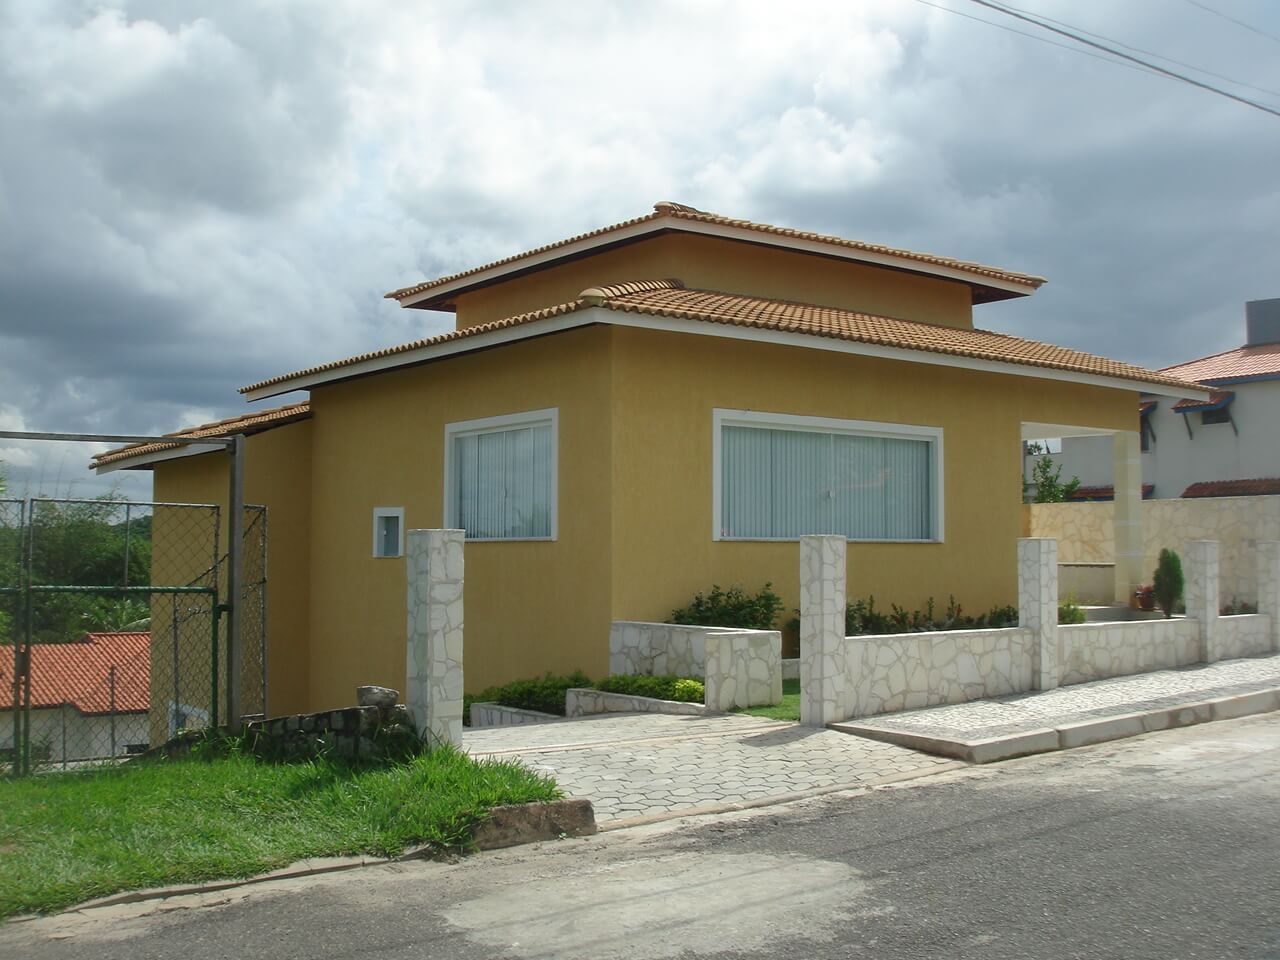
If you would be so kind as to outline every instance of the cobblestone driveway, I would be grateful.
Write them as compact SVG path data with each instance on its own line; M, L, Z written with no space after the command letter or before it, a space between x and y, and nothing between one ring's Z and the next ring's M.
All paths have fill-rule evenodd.
M546 724L469 730L465 734L465 748L474 755L517 756L532 767L553 775L567 795L591 798L600 822L661 816L809 792L859 786L926 773L960 764L905 748L832 731L744 716L682 717L648 714L628 714Z

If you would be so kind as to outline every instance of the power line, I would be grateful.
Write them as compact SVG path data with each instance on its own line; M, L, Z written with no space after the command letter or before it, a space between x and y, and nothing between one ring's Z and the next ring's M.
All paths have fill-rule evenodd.
M1237 25L1245 29L1280 43L1280 36L1275 35L1229 15L1196 0L1184 0L1189 4Z
M1280 91L1265 88L1236 79L1159 53L1129 44L1063 21L1038 13L1033 13L1038 19L1064 27L1098 39L1113 43L1128 50L1154 57L1239 86L1275 96L1280 98ZM1006 5L1009 9L1024 13L1029 12Z
M1186 83L1227 98L1280 118L1280 111L1261 103L1238 95L1128 54L1068 30L1058 27L1027 14L988 0L969 0L971 2L1032 24L1080 43L1132 62L1170 78Z
M989 25L1001 30L1066 50L1087 56L1111 64L1144 73L1152 73L1149 69L1086 50L1003 24L972 15L928 0L915 0L920 4L983 24Z

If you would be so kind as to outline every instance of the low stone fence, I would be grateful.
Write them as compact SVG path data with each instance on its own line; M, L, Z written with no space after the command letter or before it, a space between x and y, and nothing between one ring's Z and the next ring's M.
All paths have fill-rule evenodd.
M520 725L561 721L566 718L553 714L508 706L491 702L471 704L470 711L470 728L515 725Z
M620 713L643 712L701 716L714 712L703 704L664 700L633 695L615 693L585 688L570 688L566 693L566 715L571 718L606 713Z
M1019 628L847 637L844 650L848 678L842 712L851 718L1004 695L1030 689L1032 631Z
M724 627L683 625L633 621L616 621L611 624L609 643L611 674L632 675L669 675L704 678L706 687L705 706L717 711L780 703L782 696L781 632L777 631L745 630Z
M816 536L801 539L801 722L815 726L875 714L960 702L1187 665L1280 651L1280 541L1258 541L1252 562L1257 572L1258 614L1220 616L1220 547L1216 541L1193 540L1183 546L1186 618L1058 626L1058 549L1054 540L1029 538L1018 541L1018 628L845 637L846 543L841 537Z

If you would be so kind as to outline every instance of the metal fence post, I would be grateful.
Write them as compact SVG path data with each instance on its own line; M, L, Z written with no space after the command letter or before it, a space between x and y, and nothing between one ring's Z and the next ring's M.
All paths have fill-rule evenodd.
M228 598L230 607L228 624L227 679L227 726L232 729L239 728L242 716L242 691L241 686L242 660L241 633L243 598L244 480L244 453L245 437L237 435L230 446L230 477L228 535Z

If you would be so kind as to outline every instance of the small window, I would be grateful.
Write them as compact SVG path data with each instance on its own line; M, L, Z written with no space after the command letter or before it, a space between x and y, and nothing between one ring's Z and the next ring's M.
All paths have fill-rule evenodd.
M375 507L373 514L373 557L378 558L395 558L403 555L403 527L404 509L399 507Z
M557 474L558 410L547 409L446 425L445 514L448 526L464 529L468 540L555 540L557 535Z
M1230 413L1229 408L1224 406L1220 409L1203 411L1201 415L1202 420L1202 424L1209 425L1226 423L1230 423Z
M1141 451L1148 452L1155 441L1155 434L1151 424L1147 416L1143 416L1140 420L1140 445Z

